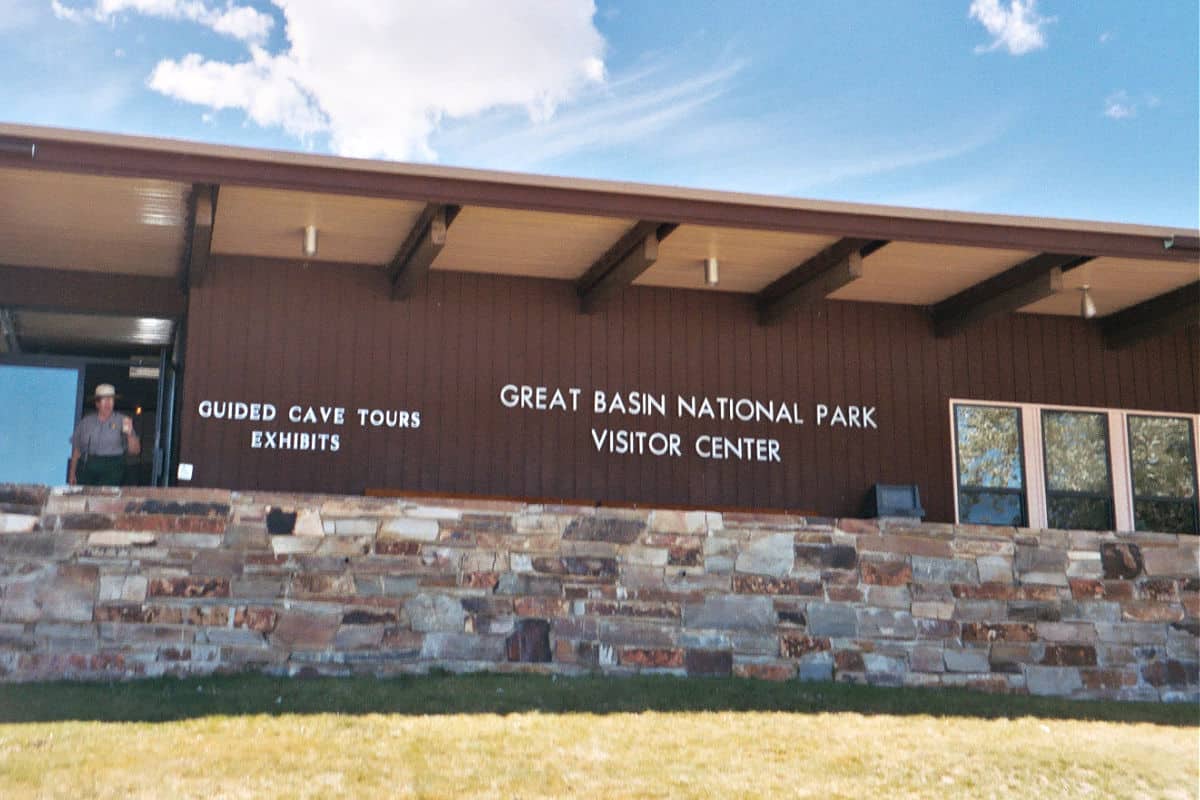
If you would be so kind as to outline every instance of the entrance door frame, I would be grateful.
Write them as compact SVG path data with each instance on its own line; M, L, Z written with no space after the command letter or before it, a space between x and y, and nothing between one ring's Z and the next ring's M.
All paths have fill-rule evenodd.
M157 358L159 370L157 384L158 406L154 425L153 466L151 486L167 486L170 474L169 465L171 450L170 437L174 434L175 402L174 370L171 365L170 348L164 348ZM91 365L125 366L147 366L154 360L154 356L120 358L20 353L0 353L0 365L75 369L78 377L75 404L77 410L82 406L86 368ZM168 370L172 374L168 380Z

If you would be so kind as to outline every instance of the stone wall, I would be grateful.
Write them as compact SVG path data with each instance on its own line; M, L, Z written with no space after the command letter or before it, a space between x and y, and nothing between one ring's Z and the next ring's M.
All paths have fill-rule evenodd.
M118 490L0 486L0 675L5 680L129 677L251 669L286 674L402 673L428 669L721 675L917 686L964 686L989 691L1150 700L1197 700L1200 569L1196 537L922 524L904 520L804 519L791 516L553 506L483 501L441 501L145 489Z

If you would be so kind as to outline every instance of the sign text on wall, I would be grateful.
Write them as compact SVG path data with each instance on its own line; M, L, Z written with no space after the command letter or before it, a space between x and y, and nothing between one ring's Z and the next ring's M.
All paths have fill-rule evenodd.
M747 397L705 396L679 394L669 398L667 394L638 391L613 392L596 388L587 394L579 387L563 388L506 383L500 390L499 399L505 408L570 413L589 412L594 415L637 417L802 426L806 420L799 403L793 401L761 400ZM604 427L591 427L592 445L600 453L682 457L685 451L680 433ZM705 433L697 436L689 444L688 450L703 459L781 462L781 442L774 438ZM867 429L878 429L875 406L815 403L811 417L816 426Z
M282 430L271 427L256 427L249 432L249 444L252 449L337 452L342 446L341 430L348 424L368 429L420 428L422 412L414 410L371 408L348 409L344 406L292 404L286 407L283 420L279 418L279 407L268 402L218 401L205 399L198 404L197 412L201 418L228 421L271 422L286 420L294 429ZM328 430L311 430L315 426L324 427Z

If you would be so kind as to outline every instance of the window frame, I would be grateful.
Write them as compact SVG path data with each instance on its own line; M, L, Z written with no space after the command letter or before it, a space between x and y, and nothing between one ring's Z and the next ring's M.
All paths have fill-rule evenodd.
M956 520L959 514L959 496L961 492L988 492L999 494L1016 495L1019 501L1022 525L1027 525L1029 520L1029 481L1027 469L1027 461L1024 451L1026 446L1023 415L1017 404L968 403L964 402L958 405L1003 409L1016 412L1018 457L1021 471L1019 488L995 487L968 485L964 487L960 482L961 472L961 464L958 456L959 428L958 416L952 406L952 431L954 446L954 488ZM975 524L991 524L989 523L971 523Z
M950 397L947 405L950 423L950 460L955 524L983 524L961 522L959 503L958 443L955 407L961 404L1019 409L1019 416L1025 477L1026 527L1033 529L1048 529L1048 512L1044 446L1041 419L1042 410L1106 414L1109 471L1112 493L1113 530L1124 533L1135 533L1133 483L1128 422L1130 415L1189 419L1191 426L1196 501L1200 504L1200 414L1046 403L1007 402L966 397ZM1200 527L1200 510L1196 516Z
M1082 411L1078 409L1054 406L1040 406L1037 414L1042 450L1042 479L1044 483L1043 493L1045 498L1047 526L1049 526L1049 507L1051 496L1057 496L1083 498L1103 498L1107 504L1108 518L1107 527L1101 530L1114 530L1116 525L1116 496L1113 475L1115 471L1111 443L1111 427L1108 415L1101 411ZM1045 421L1047 413L1054 414L1069 414L1099 416L1103 422L1104 457L1107 468L1107 483L1108 491L1106 495L1090 492L1071 492L1051 489L1046 471L1048 464L1048 457L1044 432Z
M1162 416L1178 419L1185 419L1188 423L1188 433L1192 454L1192 485L1193 495L1190 501L1192 509L1193 529L1188 535L1200 535L1200 457L1200 451L1197 447L1196 419L1188 415L1176 415L1164 414L1152 415L1139 412L1130 412L1122 415L1126 434L1131 440L1130 424L1135 417ZM1133 475L1132 448L1129 449L1126 459L1130 475L1130 484L1132 519L1132 529L1136 530L1136 504L1138 500L1176 503L1181 505L1189 501L1166 496L1138 495Z

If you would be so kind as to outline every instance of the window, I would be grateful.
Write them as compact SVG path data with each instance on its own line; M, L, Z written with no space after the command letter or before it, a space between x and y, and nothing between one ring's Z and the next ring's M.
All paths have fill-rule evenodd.
M1190 419L1178 417L1132 415L1128 415L1129 455L1133 487L1133 516L1136 530L1197 533L1196 465L1193 427Z
M1063 529L1111 530L1114 524L1106 415L1101 413L1043 410L1041 416L1048 527Z
M964 522L1005 525L1026 525L1026 509L1020 416L1018 408L966 405L956 406L955 417L957 450L958 496L959 519Z
M1200 533L1200 491L1197 481L1198 446L1196 428L1200 415L1031 405L1027 404L950 400L956 515L958 522L1081 530L1104 530Z

